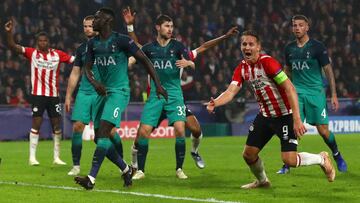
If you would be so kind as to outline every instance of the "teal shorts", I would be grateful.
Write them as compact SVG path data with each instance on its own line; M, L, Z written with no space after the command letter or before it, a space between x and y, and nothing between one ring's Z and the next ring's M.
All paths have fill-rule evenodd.
M302 122L306 118L306 122L312 125L320 125L325 124L327 125L329 123L327 107L326 96L324 90L317 95L312 95L300 94L298 95L300 116L301 116Z
M156 96L152 96L154 97L149 97L144 107L141 118L141 123L155 127L157 127L159 119L161 115L163 110L165 112L169 122L169 125L173 125L176 121L186 121L186 107L183 100L183 97L177 97L173 98L169 97L167 102L162 96L159 100Z
M79 121L85 124L89 124L89 123L92 119L92 109L95 99L96 101L97 95L96 93L90 94L92 93L87 93L80 91L77 94L74 106L72 113L72 121Z
M130 95L129 91L122 91L120 92L112 92L107 94L107 96L102 96L98 95L94 104L93 113L94 123L94 127L95 129L99 128L100 122L102 120L107 121L115 125L115 127L120 127L121 117L122 112L125 110L129 102L130 96Z

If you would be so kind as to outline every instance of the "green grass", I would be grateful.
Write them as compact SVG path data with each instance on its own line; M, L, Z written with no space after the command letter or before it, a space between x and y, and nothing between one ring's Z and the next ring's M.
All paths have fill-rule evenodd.
M72 177L66 176L71 166L70 141L62 141L62 158L70 165L66 166L52 166L52 141L41 141L38 147L38 159L42 165L33 168L27 164L28 158L28 142L0 142L0 156L2 160L0 168L0 202L117 202L180 202L180 200L163 199L156 197L145 197L127 193L123 194L106 192L102 190L114 190L122 192L134 192L203 199L213 198L217 200L247 202L360 202L360 161L359 157L360 145L360 134L351 135L337 135L338 146L348 163L349 172L345 173L338 173L335 182L329 183L319 166L315 166L292 169L289 175L277 175L276 172L281 165L279 141L275 136L260 154L265 163L266 171L273 185L271 189L244 190L240 189L240 185L253 181L254 177L251 174L241 155L246 137L205 137L202 141L200 151L206 163L206 168L202 170L197 169L189 154L191 141L187 138L187 155L184 166L185 173L190 177L186 180L179 180L175 178L175 168L174 139L163 139L151 140L146 169L146 179L134 181L133 187L128 189L123 188L118 169L107 160L104 163L97 178L96 189L101 191L85 191L75 184ZM307 136L300 141L299 151L317 152L328 149L319 136ZM91 142L84 142L83 147L82 168L82 174L86 175L90 168L91 160L95 145ZM77 190L72 189L68 190L57 188L47 188L29 185L25 186L19 183L37 184L51 186L64 186L81 189ZM125 156L126 160L130 161L130 149L131 141L124 141ZM18 182L18 185L4 184Z

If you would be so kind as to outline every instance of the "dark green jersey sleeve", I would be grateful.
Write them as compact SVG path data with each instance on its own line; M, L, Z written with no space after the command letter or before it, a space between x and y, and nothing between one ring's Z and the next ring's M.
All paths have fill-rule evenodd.
M176 44L178 49L178 57L180 60L182 55L186 60L191 60L189 56L189 51L181 42L177 41L176 40Z
M315 56L322 68L323 66L324 68L324 66L329 64L330 62L327 50L323 43L319 42L317 42L315 46L316 50L316 54Z
M85 63L84 65L90 62L92 64L94 64L95 59L94 48L94 42L95 38L98 38L96 37L95 37L91 39L90 39L87 44L86 47L86 52Z
M82 43L76 50L75 57L74 66L77 66L82 67L84 64L84 56L85 58L84 54L86 54L86 43Z
M135 54L139 49L139 48L131 38L125 35L119 35L116 40L117 44L119 48L120 49L124 51L128 56L129 57L135 55Z

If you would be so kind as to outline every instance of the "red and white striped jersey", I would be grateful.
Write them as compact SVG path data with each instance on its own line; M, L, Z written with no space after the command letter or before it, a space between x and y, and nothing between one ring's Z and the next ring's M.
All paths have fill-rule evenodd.
M40 96L59 97L59 66L61 62L70 63L74 62L75 57L67 54L59 50L53 49L49 49L49 52L47 53L42 52L34 48L26 47L22 47L23 54L26 58L30 60L31 68L31 78L32 90L30 94Z
M232 81L231 83L240 87L244 81L248 81L250 83L253 90L256 98L258 102L261 114L266 117L277 117L290 114L292 111L290 106L288 100L287 96L284 90L277 85L273 78L282 71L281 66L275 59L268 55L263 55L261 54L258 60L255 64L248 64L245 60L241 61L234 71Z

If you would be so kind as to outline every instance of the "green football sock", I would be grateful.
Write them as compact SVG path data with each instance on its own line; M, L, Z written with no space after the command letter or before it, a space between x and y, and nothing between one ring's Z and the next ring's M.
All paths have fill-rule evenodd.
M123 147L120 135L116 132L114 136L114 137L111 138L111 141L114 145L117 152L120 156L122 159L123 157Z
M135 143L135 146L138 151L137 155L138 163L138 169L143 171L144 173L145 171L145 164L148 151L148 141L150 141L146 138L139 138L138 143Z
M72 144L71 148L72 154L73 165L75 166L79 166L80 165L80 161L82 148L82 132L73 132L72 139Z
M176 159L176 171L178 168L182 168L185 156L186 147L185 142L185 137L176 137L175 147Z

